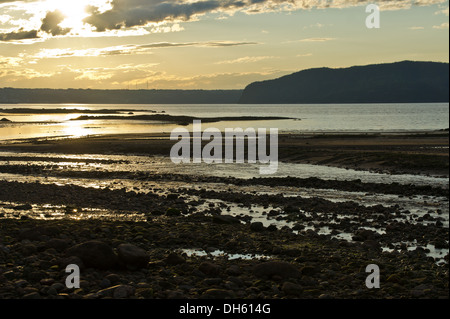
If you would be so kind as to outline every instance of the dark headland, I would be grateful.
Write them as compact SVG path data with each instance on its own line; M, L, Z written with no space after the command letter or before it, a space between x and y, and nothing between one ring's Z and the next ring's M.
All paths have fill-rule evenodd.
M335 69L327 68L317 68L305 70L276 79L252 83L245 88L238 103L261 104L284 103L410 103L443 102L449 102L449 63L403 61L394 63L369 65Z

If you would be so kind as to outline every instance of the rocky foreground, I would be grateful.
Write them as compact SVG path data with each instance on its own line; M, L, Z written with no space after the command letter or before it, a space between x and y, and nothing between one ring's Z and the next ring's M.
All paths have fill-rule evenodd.
M350 243L333 239L310 232L304 235L298 235L287 229L276 230L263 227L256 223L238 223L230 220L199 215L185 216L160 216L145 222L124 222L68 219L49 221L22 219L5 219L0 222L0 298L96 299L101 298L189 298L193 299L210 298L375 298L448 298L448 264L439 267L432 258L427 258L423 249L400 253L382 252L374 246L358 242ZM220 250L232 253L265 255L262 259L234 259L223 256L214 257L210 254L203 256L189 255L180 248L202 248L209 253ZM368 289L365 284L368 274L364 271L369 263L380 266L380 289ZM80 266L80 288L66 288L66 279L69 274L65 269L70 263Z

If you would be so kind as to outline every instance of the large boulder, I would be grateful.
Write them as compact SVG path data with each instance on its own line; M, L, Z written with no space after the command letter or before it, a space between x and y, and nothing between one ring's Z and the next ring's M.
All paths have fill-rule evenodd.
M143 249L138 247L131 244L122 244L117 247L118 258L120 263L132 268L141 268L146 267L149 261L149 256L147 252Z
M230 215L215 215L213 216L212 217L212 221L213 223L222 224L240 224L241 222L238 218Z
M67 250L67 254L70 256L76 256L80 258L83 262L86 267L89 267L101 269L109 269L113 268L117 266L118 258L117 256L111 247L105 243L95 240L90 241L75 245Z
M252 231L259 232L265 230L265 228L262 222L254 222L250 224L250 230Z
M174 252L172 252L165 258L164 262L169 265L177 265L181 264L186 263L186 261L183 257L178 254Z
M356 241L360 241L362 242L366 240L374 240L379 238L380 236L377 232L372 230L366 229L358 229L352 237L353 240Z

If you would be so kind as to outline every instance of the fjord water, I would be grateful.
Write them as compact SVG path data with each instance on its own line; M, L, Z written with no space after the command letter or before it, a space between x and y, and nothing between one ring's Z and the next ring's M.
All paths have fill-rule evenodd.
M122 109L133 110L133 115L140 115L163 112L170 115L184 115L198 117L228 117L249 116L268 117L272 116L292 118L288 120L262 120L247 122L242 121L209 123L207 127L214 127L222 130L226 128L240 127L267 128L278 128L280 133L349 132L393 132L424 131L445 129L449 127L449 103L418 103L416 104L298 104L276 105L203 104L187 105L176 105L150 104L146 105L78 104L0 104L0 109L26 108L39 110L65 108L80 109L80 113L62 114L42 114L38 112L28 114L0 113L0 118L6 118L13 122L0 122L0 140L11 139L48 137L77 137L90 135L124 133L151 133L170 132L179 125L153 121L103 120L75 121L71 120L85 114L81 110L115 110ZM124 112L122 116L129 116L128 112ZM192 130L192 124L185 127Z

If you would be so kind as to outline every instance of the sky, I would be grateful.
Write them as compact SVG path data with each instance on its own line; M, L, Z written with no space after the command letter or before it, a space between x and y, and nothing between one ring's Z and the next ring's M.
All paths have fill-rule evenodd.
M449 0L387 0L377 1L355 0L24 0L20 1L0 0L0 87L35 88L152 89L242 89L252 82L275 78L305 69L320 67L336 68L408 60L449 62ZM370 3L379 6L379 28L368 28L365 21L375 13L365 10Z

